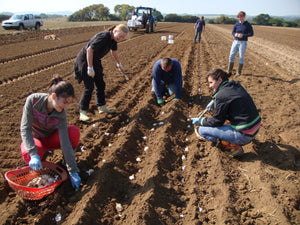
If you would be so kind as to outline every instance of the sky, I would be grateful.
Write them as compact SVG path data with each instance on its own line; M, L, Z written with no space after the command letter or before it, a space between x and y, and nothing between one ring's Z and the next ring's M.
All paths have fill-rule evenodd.
M114 7L119 4L127 4L131 6L143 6L155 8L163 14L171 14L169 13L194 15L209 14L216 14L235 15L240 11L245 11L248 16L256 16L260 14L268 14L271 16L288 16L295 15L300 16L300 0L223 0L145 0L70 0L50 0L46 1L42 0L1 0L0 7L0 12L10 12L14 13L21 12L31 12L50 13L64 11L69 11L74 12L94 4L102 4L110 9L110 13L114 14Z

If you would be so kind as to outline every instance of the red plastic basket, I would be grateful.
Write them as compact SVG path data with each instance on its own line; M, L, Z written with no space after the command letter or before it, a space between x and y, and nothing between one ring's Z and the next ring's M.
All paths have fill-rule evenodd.
M67 179L67 174L65 170L59 166L53 163L44 161L42 164L43 168L42 170L34 171L28 166L22 168L18 168L15 170L9 171L5 173L5 178L8 182L10 187L20 196L24 199L29 200L40 200L45 196L50 194L54 191L57 186ZM46 174L53 177L57 177L56 182L53 183L40 188L34 188L26 186L33 178Z

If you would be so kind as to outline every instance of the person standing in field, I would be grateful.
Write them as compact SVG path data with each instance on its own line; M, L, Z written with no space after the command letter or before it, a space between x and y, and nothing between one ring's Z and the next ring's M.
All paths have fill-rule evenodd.
M210 87L213 91L213 102L208 105L207 108L214 107L214 113L212 118L206 117L202 117L192 118L192 123L200 127L195 129L196 135L200 140L208 140L216 143L219 138L220 144L231 151L229 155L233 157L239 156L244 153L243 149L240 145L245 145L254 139L258 132L261 124L261 118L257 109L251 97L243 87L237 82L233 80L229 82L228 78L232 75L220 69L211 69L206 75Z
M194 24L195 34L194 39L194 41L195 43L198 35L198 43L200 43L202 31L204 32L205 28L205 23L204 18L202 15L201 18L197 19L196 23Z
M81 179L78 174L79 170L76 163L74 149L78 146L80 138L80 132L79 128L73 125L67 125L67 119L66 108L71 103L75 96L74 89L71 83L62 80L58 75L54 75L49 88L49 93L34 93L27 97L23 110L20 128L22 141L20 148L22 153L23 160L34 170L42 169L42 163L44 152L57 149L62 149L63 154L71 180L72 185L76 190L80 189Z
M175 93L175 96L173 100L178 100L181 98L182 86L183 83L182 78L182 73L181 66L178 60L173 58L164 57L164 58L158 60L154 65L152 74L153 76L152 83L152 87L153 85L152 91L155 91L156 99L157 97L157 102L159 106L163 106L165 102L164 103L163 96L165 95L170 96ZM167 89L167 93L165 93L166 87Z
M248 36L249 37L250 37L254 34L252 26L249 22L245 20L246 13L242 11L240 11L237 16L239 20L234 26L232 32L232 34L234 38L231 48L229 59L228 73L231 73L234 66L234 59L237 53L238 51L239 53L239 60L238 75L241 75L244 63L244 58L247 47Z
M89 41L81 50L78 54L74 66L74 77L80 83L83 79L84 85L84 90L81 99L79 103L80 114L79 121L87 121L91 119L87 114L87 112L94 88L94 84L96 87L96 104L98 107L98 113L108 113L112 114L116 112L114 110L110 110L106 107L105 94L105 83L103 77L103 68L101 63L101 59L110 51L116 62L119 69L123 71L123 67L119 59L117 49L117 42L122 41L126 37L129 32L129 30L127 26L123 24L119 24L110 28L106 31L99 32L93 37Z

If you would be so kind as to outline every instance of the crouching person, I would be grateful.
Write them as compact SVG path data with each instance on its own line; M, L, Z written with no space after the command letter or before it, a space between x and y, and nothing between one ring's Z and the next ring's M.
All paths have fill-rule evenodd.
M154 64L153 71L152 76L153 74L152 85L152 91L155 91L156 99L157 97L157 102L159 106L163 106L165 103L163 99L164 96L168 97L174 94L176 96L172 99L174 100L178 100L181 98L182 86L183 83L182 78L182 73L181 66L178 60L173 58L169 58L165 57L165 58L160 59Z
M62 80L58 75L54 75L49 88L49 93L34 93L28 96L24 105L20 129L22 138L21 149L23 160L34 170L42 169L42 162L44 153L49 150L62 149L63 154L71 180L72 185L76 190L80 190L81 179L78 174L79 170L76 163L74 150L79 143L80 137L80 130L76 126L67 124L67 119L66 108L72 101L75 96L74 89L71 83Z
M244 152L241 146L247 144L255 137L259 130L261 123L261 118L255 105L251 97L243 87L237 82L233 80L229 81L228 79L231 75L231 73L227 73L220 69L212 69L206 75L208 80L209 86L213 91L213 103L214 113L212 118L199 117L197 118L192 118L193 124L201 126L195 130L197 136L201 141L206 139L215 142L219 141L223 146L231 151L230 156L234 157L242 155ZM209 109L212 103L208 105L207 109Z

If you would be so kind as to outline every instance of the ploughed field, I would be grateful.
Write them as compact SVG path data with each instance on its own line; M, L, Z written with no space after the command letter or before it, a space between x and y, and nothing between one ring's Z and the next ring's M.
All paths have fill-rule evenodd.
M234 76L230 78L240 82L252 96L262 118L262 126L255 140L244 147L245 155L237 159L229 158L228 153L208 142L198 142L190 119L202 111L212 98L205 75L212 68L227 69L229 52L233 39L231 35L232 25L207 25L200 44L193 42L193 24L175 23L159 23L155 33L147 34L141 31L130 34L128 38L118 44L119 56L130 80L126 81L123 74L117 70L112 56L108 53L102 61L106 84L107 107L118 110L116 115L99 115L92 99L88 114L93 120L88 123L79 122L78 104L83 88L73 77L73 63L78 52L93 35L103 30L104 26L83 27L53 30L46 30L0 35L0 133L0 170L2 174L0 178L0 224L55 224L56 214L61 213L59 224L282 224L300 224L299 172L300 168L300 90L300 29L254 26L254 37L249 39L242 76ZM56 73L74 85L77 98L68 108L68 121L81 129L81 140L76 152L76 157L83 183L82 190L75 192L68 178L53 193L38 201L23 200L8 186L3 174L23 164L20 149L21 139L19 129L23 105L27 96L34 92L46 92L51 76ZM183 75L183 92L181 101L170 101L160 109L151 88L151 76L153 64L159 59L166 56L176 58L181 62ZM58 150L47 155L46 160L62 165L62 152ZM161 36L174 35L174 45L161 40ZM43 40L46 34L56 34L61 40ZM121 212L116 211L116 202L124 206ZM95 170L90 176L85 172L91 169ZM236 57L235 69L239 65Z

